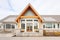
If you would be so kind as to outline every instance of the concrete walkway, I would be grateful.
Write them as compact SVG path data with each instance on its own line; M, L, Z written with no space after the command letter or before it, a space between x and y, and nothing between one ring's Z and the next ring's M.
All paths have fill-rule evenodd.
M8 33L4 34L5 33L1 34L0 35L0 40L60 40L60 36L56 37L51 37L53 36L49 37L45 37L47 36L43 37L45 36L41 37L11 37L14 35L12 33Z
M0 33L0 37L12 37L14 35L11 33Z
M60 40L60 37L0 37L0 40Z

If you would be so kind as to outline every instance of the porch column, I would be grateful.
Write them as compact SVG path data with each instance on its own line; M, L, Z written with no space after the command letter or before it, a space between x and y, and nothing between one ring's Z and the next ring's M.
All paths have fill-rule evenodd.
M55 23L55 29L57 29L57 23Z
M34 33L34 18L32 24L33 22L33 24L32 28Z
M15 24L15 29L17 29L17 25L15 23L14 26Z

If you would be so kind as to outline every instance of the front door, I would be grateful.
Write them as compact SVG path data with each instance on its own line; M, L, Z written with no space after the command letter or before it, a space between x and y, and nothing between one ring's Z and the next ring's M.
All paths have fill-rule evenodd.
M26 31L27 29L27 32L32 32L32 29L33 23L27 23L26 27L27 27Z

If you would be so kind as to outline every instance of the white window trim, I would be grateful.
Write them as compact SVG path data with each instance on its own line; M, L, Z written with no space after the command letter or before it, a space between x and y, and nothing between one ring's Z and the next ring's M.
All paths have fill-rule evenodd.
M25 20L29 20L29 18L27 19L22 19L26 21L22 23L25 23L25 28L24 32L27 32L26 25L26 23L33 23L32 28L32 32L34 32L34 20L38 20L36 19L32 19L31 18L32 22L28 22ZM21 28L21 22L22 18L20 21L20 30ZM39 23L37 22L35 23L38 23L38 29L39 27Z
M47 30L53 30L57 29L58 31L58 28L57 23L52 23L52 28L46 28L46 26L45 27L44 29ZM45 23L43 25L47 25ZM54 27L55 24L55 29Z
M15 24L10 24L15 26L14 30L15 28L16 30L16 28ZM6 26L6 24L3 25L5 25L5 29L7 29ZM13 29L11 25L10 29ZM8 22L7 24L9 24Z

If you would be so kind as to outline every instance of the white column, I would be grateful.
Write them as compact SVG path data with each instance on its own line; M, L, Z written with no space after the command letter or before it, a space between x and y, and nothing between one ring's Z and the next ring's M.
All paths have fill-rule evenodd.
M33 22L32 28L34 33L34 18L33 21L32 24Z
M3 25L1 25L1 30L5 30L3 28Z
M38 31L40 31L39 24L38 22Z
M1 29L3 29L3 27L5 26L1 25Z
M16 29L17 29L16 24L14 24L15 28Z
M39 22L38 24L38 30L39 28Z
M54 24L53 22L52 25L52 29L54 29L54 26L53 28Z
M55 29L59 28L58 27L56 22L55 25Z
M60 28L60 22L59 24L59 30Z
M15 29L19 29L18 28L17 24L13 24L15 25ZM21 27L21 26L20 25L20 27Z
M21 30L21 19L20 21L20 32ZM18 27L18 29L19 29L19 28Z

